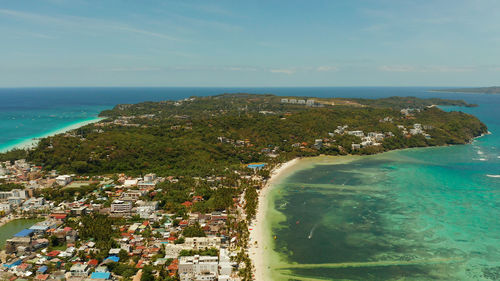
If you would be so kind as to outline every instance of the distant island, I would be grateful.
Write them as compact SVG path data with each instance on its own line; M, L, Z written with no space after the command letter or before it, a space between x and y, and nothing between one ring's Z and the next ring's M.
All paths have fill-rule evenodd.
M475 93L496 94L500 94L500 86L495 86L491 87L487 87L469 88L462 88L442 89L436 89L430 91L434 92L440 92L461 93Z

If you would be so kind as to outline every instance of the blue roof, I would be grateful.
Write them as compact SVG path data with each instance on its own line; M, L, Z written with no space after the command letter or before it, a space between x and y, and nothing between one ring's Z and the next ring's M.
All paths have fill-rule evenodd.
M110 256L106 258L106 260L110 260L114 262L118 262L120 259L119 257L115 256Z
M15 266L19 265L23 262L21 261L23 260L19 259L15 261L10 264L4 264L3 266L7 268L11 268Z
M24 229L22 230L13 236L16 237L26 237L31 235L34 231L35 230L29 229Z
M109 279L110 277L110 272L93 272L91 275L91 279Z
M41 266L37 271L37 272L44 273L47 271L48 267L46 266Z

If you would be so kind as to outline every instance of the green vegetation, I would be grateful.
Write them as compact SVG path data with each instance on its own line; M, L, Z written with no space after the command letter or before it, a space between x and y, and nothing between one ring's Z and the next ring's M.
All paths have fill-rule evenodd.
M0 181L0 191L10 191L14 189L19 189L23 190L25 187L24 185L12 183L1 183Z
M28 154L27 159L41 165L46 170L56 169L62 173L96 174L125 172L132 175L137 175L154 172L160 175L187 176L204 176L228 174L228 170L240 170L242 164L253 162L278 162L298 156L330 155L353 153L370 154L397 148L465 143L472 138L486 132L486 126L473 116L457 112L448 113L436 108L424 108L412 118L406 118L397 109L412 106L420 107L431 104L454 104L448 100L405 98L392 98L376 100L351 100L352 105L326 105L322 108L280 103L280 96L238 94L198 98L178 103L172 102L142 103L134 105L120 105L111 110L103 111L100 116L109 116L107 121L86 126L79 130L75 136L59 135L42 139L37 147ZM392 132L395 136L384 141L382 150L370 148L351 152L350 143L360 140L352 136L340 135L330 138L334 145L317 150L310 147L317 138L329 138L328 133L341 125L348 125L350 130L362 130L366 132ZM396 125L410 127L415 123L432 126L431 139L405 138ZM279 151L279 157L270 159L264 151L277 147ZM294 147L293 143L307 143L306 149ZM393 123L379 121L386 117L394 118ZM219 202L201 203L200 209L204 204L225 205ZM361 102L368 105L360 107Z
M205 256L217 256L219 255L219 251L215 248L208 248L210 249L196 250L181 250L179 256L192 256L196 255Z
M196 225L188 226L184 229L182 234L183 234L184 237L204 237L206 236L205 233L199 224L194 224Z

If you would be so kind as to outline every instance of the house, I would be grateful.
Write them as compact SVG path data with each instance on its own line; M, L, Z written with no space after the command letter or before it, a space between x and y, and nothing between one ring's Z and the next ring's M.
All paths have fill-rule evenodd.
M348 131L347 134L359 137L363 137L364 135L363 131L359 130L356 130L352 131Z
M124 182L124 186L126 187L130 187L137 186L138 182L138 180L136 179L132 179L128 180L125 180Z
M70 183L71 183L72 179L72 177L68 175L63 175L56 177L56 183L61 186L65 186Z
M87 277L89 272L89 267L87 264L75 263L70 269L71 276L78 277Z

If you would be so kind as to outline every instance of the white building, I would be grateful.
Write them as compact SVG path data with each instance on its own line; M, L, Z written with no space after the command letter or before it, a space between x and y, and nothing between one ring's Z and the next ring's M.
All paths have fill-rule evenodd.
M355 131L348 131L347 134L359 137L363 137L364 135L363 131L357 130L353 130Z
M78 277L87 277L89 272L89 268L87 264L81 264L77 263L73 265L70 270L71 276Z
M57 177L56 178L56 183L61 186L64 186L68 184L72 181L72 177L68 175L62 175Z
M188 237L186 238L185 239L185 245L190 248L196 250L208 248L215 248L219 249L221 244L221 238L219 237Z
M186 256L180 257L179 262L178 271L182 281L193 280L216 280L218 273L218 257L214 256L202 256L197 255L193 256Z
M115 200L111 205L111 212L116 213L127 213L131 212L132 208L132 203L119 200Z
M0 203L0 212L3 212L5 214L9 214L11 211L11 205L7 203Z

